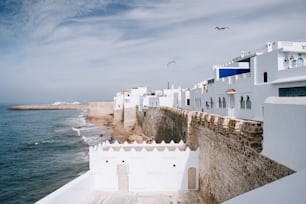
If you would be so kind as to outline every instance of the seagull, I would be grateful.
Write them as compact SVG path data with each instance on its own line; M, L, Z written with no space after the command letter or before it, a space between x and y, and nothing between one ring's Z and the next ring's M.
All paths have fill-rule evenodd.
M221 30L229 29L229 27L221 27L217 26L217 27L214 28L218 30L220 31Z
M172 60L167 63L167 67L172 64L176 64L177 63L173 60Z

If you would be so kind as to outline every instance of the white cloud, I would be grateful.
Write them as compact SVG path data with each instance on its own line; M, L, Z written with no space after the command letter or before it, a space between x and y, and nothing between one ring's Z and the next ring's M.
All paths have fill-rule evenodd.
M5 90L6 96L14 100L23 101L26 93L28 99L49 101L61 97L76 100L94 100L111 99L115 92L123 88L129 88L133 86L148 85L151 89L166 87L168 80L184 87L190 87L195 83L211 76L211 65L223 63L238 55L241 50L249 50L262 46L266 41L287 40L305 41L305 33L306 29L303 21L306 17L304 10L306 6L299 0L244 1L240 0L225 1L181 0L155 1L88 1L84 0L68 1L43 0L41 1L26 3L11 16L6 16L0 23L2 42L6 39L10 39L7 46L0 48L0 87L9 87L10 92ZM220 33L213 28L217 26L230 26L229 30ZM174 58L177 63L167 68L167 63ZM12 33L15 30L15 35L7 36L2 33ZM7 21L12 24L7 27Z

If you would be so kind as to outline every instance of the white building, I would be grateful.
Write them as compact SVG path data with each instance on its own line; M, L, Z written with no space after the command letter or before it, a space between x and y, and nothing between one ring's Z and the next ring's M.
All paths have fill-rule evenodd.
M306 42L288 42L278 41L280 42L267 43L264 47L244 53L234 59L225 65L214 65L214 77L198 84L190 92L190 109L198 111L202 111L237 118L247 119L263 121L264 109L264 102L267 97L272 96L306 96Z
M163 95L161 96L159 96L160 106L173 107L179 107L179 104L181 104L181 89L179 86L176 90L172 84L172 87L168 89L164 89L163 91Z
M124 109L139 107L140 111L144 107L158 107L162 106L173 107L180 107L182 104L181 100L182 96L182 91L179 86L176 90L172 84L172 87L168 89L160 90L148 91L147 87L141 87L133 88L129 90L125 90L118 92L114 98L114 107L115 119L118 121L122 121L124 116Z
M162 106L173 107L180 107L182 103L182 92L179 86L176 90L173 85L170 89L165 89L162 91L160 90L148 91L147 87L141 87L133 88L129 90L125 90L118 92L114 98L114 121L123 121L126 128L131 128L135 125L136 121L136 108L138 105L138 109L141 110L145 107L158 107Z

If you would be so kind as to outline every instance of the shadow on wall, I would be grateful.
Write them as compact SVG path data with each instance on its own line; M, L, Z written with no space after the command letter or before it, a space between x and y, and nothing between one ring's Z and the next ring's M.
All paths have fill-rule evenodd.
M187 134L188 128L188 116L186 111L182 111L177 108L178 112L173 112L158 108L148 108L138 112L137 117L137 125L142 127L144 133L149 136L154 136L157 143L159 143L164 140L167 144L172 140L175 142L182 140L186 143Z

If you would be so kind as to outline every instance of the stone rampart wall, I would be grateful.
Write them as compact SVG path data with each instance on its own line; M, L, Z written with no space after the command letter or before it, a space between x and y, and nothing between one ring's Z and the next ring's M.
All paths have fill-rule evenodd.
M127 108L124 108L123 119L124 128L127 129L133 129L135 126L137 118L136 113L136 107L131 107Z
M206 113L188 111L178 109L161 107L163 108L150 108L141 112L137 113L138 120L142 120L142 126L144 133L150 136L155 136L157 141L162 140L172 140L179 141L180 139L184 140L191 149L196 149L200 146L200 191L202 195L208 203L219 203L290 174L294 172L290 169L260 154L262 150L263 130L261 122L240 120Z
M114 119L113 117L114 121L118 122L122 122L123 120L123 109L114 109Z
M178 143L181 139L186 143L187 128L188 124L188 112L178 109L173 109L173 111L170 111L166 108L148 108L141 111L137 113L137 125L141 126L145 134L149 136L154 136L157 142L164 140L165 142L169 142L173 140Z
M100 118L108 115L113 114L113 102L89 102L88 105L88 117L91 118Z

